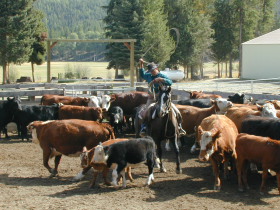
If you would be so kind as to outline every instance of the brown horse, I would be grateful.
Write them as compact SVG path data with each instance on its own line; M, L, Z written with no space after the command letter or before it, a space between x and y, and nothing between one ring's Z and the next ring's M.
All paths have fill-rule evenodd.
M160 161L160 168L162 172L167 172L163 165L162 160L162 154L161 141L168 139L172 142L173 146L176 156L176 173L180 173L182 172L180 164L178 141L179 134L178 125L175 112L172 110L171 95L171 86L166 87L161 85L159 93L158 100L153 107L151 111L151 118L149 122L147 133L152 137L155 142L157 146L157 154Z

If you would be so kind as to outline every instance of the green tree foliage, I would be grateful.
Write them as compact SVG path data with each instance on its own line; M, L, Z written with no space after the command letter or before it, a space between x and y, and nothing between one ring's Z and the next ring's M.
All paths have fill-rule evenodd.
M43 18L44 16L42 12L38 10L34 9L32 12L33 19L33 27L34 35L33 35L35 39L34 43L32 45L32 53L29 58L29 62L31 62L32 74L32 78L34 83L35 82L35 78L34 71L35 71L34 64L39 65L43 64L45 62L46 50L46 42L44 42L45 37L46 39L47 33L47 29L43 21Z
M188 73L187 69L188 65L191 69L191 75L192 79L198 72L199 67L201 71L200 74L203 74L203 70L202 65L204 58L209 52L209 48L212 42L212 31L210 27L209 16L208 17L209 11L206 12L205 7L203 7L203 1L182 0L176 1L166 0L166 10L168 13L169 27L179 29L180 33L180 40L174 54L171 57L170 64L175 65L179 64L183 66L188 78ZM199 10L202 6L203 10Z
M3 83L7 83L9 77L7 68L10 63L20 64L24 62L28 61L29 57L32 52L32 48L31 47L34 42L34 37L33 22L34 22L32 13L33 5L33 0L6 0L4 1L0 1L0 64L3 68Z
M212 15L212 21L213 19L212 28L214 29L214 33L213 36L214 42L212 45L212 53L214 59L218 64L218 77L221 77L220 68L220 63L222 62L226 62L229 57L231 57L231 55L233 51L234 40L235 38L233 32L234 34L233 15L233 9L231 4L229 0L220 0L215 2L215 11ZM232 69L230 69L230 77L232 77ZM232 64L229 65L232 66Z
M152 1L154 0L142 0L142 5L144 13L144 38L141 43L143 48L144 52L147 52L144 58L149 61L152 61L156 63L160 63L164 65L170 58L170 56L174 53L175 47L175 43L173 39L170 35L170 29L168 26L168 14L164 10L164 0Z

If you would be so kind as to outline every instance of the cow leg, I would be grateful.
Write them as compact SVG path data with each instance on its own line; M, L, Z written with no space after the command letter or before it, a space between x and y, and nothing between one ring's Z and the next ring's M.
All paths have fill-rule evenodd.
M58 166L60 162L62 155L57 155L59 156L55 156L54 163L55 161L55 166L54 170L57 175L58 171Z
M131 174L131 167L127 167L126 169L128 177L131 182L135 181L134 180Z
M147 185L150 185L154 180L153 170L155 163L155 157L154 159L153 155L150 155L147 159L147 163L149 174L147 181Z
M260 194L263 195L265 191L265 186L268 175L268 169L264 167L263 166L262 180L260 190Z
M51 152L50 148L46 149L44 149L43 152L43 163L44 167L46 167L51 174L50 177L52 177L56 175L57 173L57 171L56 171L50 167L48 163Z
M221 188L221 181L219 175L219 170L218 163L210 157L210 160L212 165L213 171L215 178L214 190L220 190Z
M74 181L79 181L83 179L86 173L90 170L91 166L88 166L86 167L71 180Z
M247 177L249 165L249 163L246 159L246 161L244 161L243 166L241 170L242 170L242 180L244 185L247 190L248 190L250 189L248 184Z
M118 187L117 186L118 172L117 171L118 165L116 164L111 168L113 169L112 174L112 184L114 187Z
M166 140L165 149L167 151L171 151L170 144L170 143L169 139Z
M280 172L278 172L276 174L277 178L278 190L280 195Z
M241 193L242 192L244 191L243 186L242 179L243 173L246 173L246 171L244 171L244 160L240 159L238 159L237 163L237 167L238 183L238 189Z
M93 188L95 184L99 171L94 169L93 170L93 179L89 187L89 188Z
M175 136L174 141L172 141L176 157L176 172L177 174L181 174L182 172L182 170L180 164L179 148L177 138L177 134L175 134Z
M123 188L126 188L127 183L125 175L125 168L123 168L122 172L121 170L119 174L121 175L123 180L121 181L123 182L122 185Z
M102 172L104 183L104 184L109 186L110 184L110 183L107 179L109 171L109 168L105 166L104 167L104 168Z

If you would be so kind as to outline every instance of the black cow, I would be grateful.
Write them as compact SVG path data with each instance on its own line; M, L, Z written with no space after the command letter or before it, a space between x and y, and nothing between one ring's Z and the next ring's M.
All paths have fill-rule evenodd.
M194 106L200 108L208 108L212 106L214 102L215 101L209 98L206 99L193 99L179 100L177 103L177 104L182 105L189 105Z
M266 137L271 137L269 138L280 140L280 119L278 118L261 117L257 116L251 116L243 120L241 127L241 132L253 135L261 136Z
M107 147L103 147L100 143L95 149L95 154L93 160L94 163L107 163L108 167L113 169L112 176L112 184L117 187L117 179L120 174L123 178L123 187L126 187L125 171L124 169L131 164L136 164L140 163L145 162L148 167L149 175L147 181L147 185L150 185L154 178L153 173L153 169L156 164L156 147L154 142L151 137L141 138L133 139L129 141L124 141L113 144ZM108 157L106 161L106 156Z
M115 107L111 107L109 111L110 123L114 128L114 132L117 134L122 134L123 132L123 127L125 124L125 120L123 112L123 109L119 106L113 106Z
M5 101L0 103L0 139L1 137L1 132L4 132L5 136L5 138L8 138L7 129L6 130L6 125L12 121L13 117L13 113L16 112L21 109L21 101L19 97L9 98L8 96L7 101Z
M234 95L228 96L228 101L230 101L234 103L241 104L247 104L252 102L253 101L253 97L251 97L251 96L239 93L235 93Z
M60 105L59 104L55 104L53 105L22 105L22 109L14 113L14 120L13 120L17 125L19 134L21 137L23 141L25 137L28 141L30 139L27 135L27 125L32 122L34 121L38 121L57 120L58 118L59 107Z

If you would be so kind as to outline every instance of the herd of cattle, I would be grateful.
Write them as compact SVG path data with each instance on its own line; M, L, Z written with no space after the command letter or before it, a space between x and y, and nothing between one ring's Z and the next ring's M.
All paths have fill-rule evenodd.
M119 178L122 177L122 187L126 186L125 172L127 171L129 179L133 180L131 173L131 165L145 162L148 168L149 175L147 181L148 186L154 179L153 170L158 164L155 144L152 138L148 136L140 138L137 132L139 125L133 122L137 120L137 107L146 103L149 95L145 92L133 91L133 92L105 95L98 97L94 96L86 98L52 95L43 95L40 105L22 105L19 97L9 98L0 104L0 129L8 139L6 125L14 121L17 125L18 133L22 140L29 139L28 130L32 136L32 140L38 143L43 151L43 164L54 177L58 172L58 166L62 155L73 156L80 155L82 170L73 180L81 180L88 171L93 167L94 175L90 187L94 186L98 172L102 172L105 184L111 184L107 179L109 169L113 169L112 176L112 184L117 187ZM215 177L214 190L221 190L220 170L227 178L230 170L237 170L239 190L249 189L247 182L247 172L250 164L256 164L263 172L260 192L265 193L265 182L270 170L276 171L279 194L280 192L280 140L280 109L280 101L263 101L253 104L252 98L242 94L235 94L225 99L218 95L206 94L202 92L192 91L188 99L178 101L174 104L179 110L183 119L182 127L188 135L194 135L196 140L191 149L192 154L196 152L196 148L200 146L199 161L211 161ZM130 139L120 139L115 136L129 130L136 132L136 138ZM55 157L55 167L51 168L48 163L51 157ZM101 122L105 120L110 123ZM167 144L165 149L169 149Z

